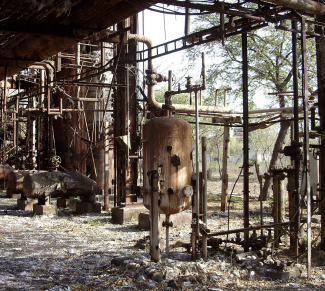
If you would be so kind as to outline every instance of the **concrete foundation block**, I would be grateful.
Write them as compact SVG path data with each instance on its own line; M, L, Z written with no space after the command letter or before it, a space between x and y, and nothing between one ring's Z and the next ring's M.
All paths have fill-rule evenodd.
M58 213L58 209L56 205L46 205L34 204L33 207L33 212L38 215L57 215Z
M11 194L7 192L6 198L19 199L21 198L21 194Z
M130 221L133 219L137 219L140 213L142 212L149 211L142 205L144 204L140 204L136 205L127 205L124 207L114 207L111 209L112 215L112 221L116 223L122 224L125 222Z
M149 230L150 228L150 226L149 213L140 213L138 219L139 227L140 229Z
M30 199L32 198L23 199L19 198L21 199L17 199L17 208L21 210L33 210L33 205L38 203L38 199Z
M101 203L95 202L96 203L86 202L82 202L78 201L76 204L76 211L78 214L89 213L93 212L100 213L101 211Z
M57 201L57 207L60 208L68 208L72 210L76 210L76 206L77 200L73 198L65 199L67 198L58 198Z
M174 223L173 224L173 227L177 227L186 224L190 225L192 220L192 214L190 213L183 212L171 215L170 216L170 222ZM139 216L139 228L149 230L150 228L149 213L140 213ZM165 222L165 215L161 214L160 217L161 225L164 220Z

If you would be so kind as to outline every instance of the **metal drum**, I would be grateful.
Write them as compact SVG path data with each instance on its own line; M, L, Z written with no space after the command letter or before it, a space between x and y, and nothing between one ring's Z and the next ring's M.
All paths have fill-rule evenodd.
M191 165L192 140L191 131L191 126L185 120L170 116L166 116L152 119L144 125L143 134L143 163L144 175L143 192L144 204L149 210L151 198L149 180L147 173L153 170L158 170L159 174L159 211L163 214L175 214L187 209L191 206L193 191L191 184L191 176L192 172Z

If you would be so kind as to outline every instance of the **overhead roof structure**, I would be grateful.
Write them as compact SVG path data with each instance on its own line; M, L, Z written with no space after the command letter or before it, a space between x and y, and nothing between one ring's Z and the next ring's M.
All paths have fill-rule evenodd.
M14 0L5 0L0 2L0 59L3 67L9 60L42 61L69 47L85 38L105 29L133 15L158 2L159 1L141 1L141 6L131 3L134 1L114 0L110 1L70 0L34 0L30 1ZM23 68L14 68L14 63L8 71L9 76L16 73ZM0 68L0 79L4 79L4 67Z

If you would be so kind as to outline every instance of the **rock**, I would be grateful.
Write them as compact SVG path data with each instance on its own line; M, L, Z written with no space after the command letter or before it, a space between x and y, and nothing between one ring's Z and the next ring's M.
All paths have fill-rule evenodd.
M25 277L29 274L28 273L24 271L18 274L20 275L18 276Z
M253 280L256 274L255 275L255 271L250 271L249 278L250 281Z
M130 261L128 257L116 257L111 260L111 265L122 266L126 266L129 262L130 264Z
M193 286L191 282L186 281L184 282L183 283L183 287L192 287Z
M152 280L157 282L161 282L164 278L164 273L162 271L152 270L152 271L148 273L147 277Z
M210 275L209 279L211 279L209 280L215 282L220 281L220 276L214 275Z
M240 271L235 269L235 271L234 269L232 273L234 274L234 277L235 275L238 279L239 278L241 277L240 272Z
M70 287L67 285L57 285L52 287L48 290L51 291L71 291Z
M123 290L124 291L125 290L136 291L137 289L133 286L123 286L119 289L122 291Z
M206 265L201 263L197 263L196 266L198 271L201 271L206 272L207 270L207 266Z
M169 280L167 286L175 290L179 290L179 288L175 280Z
M147 279L142 275L141 275L137 277L137 280L140 281L144 281Z
M301 288L300 287L301 285L297 283L289 283L289 287L295 289Z
M134 270L140 267L140 265L133 262L132 262L128 264L127 263L126 268L128 270Z
M176 278L178 275L179 277L180 271L180 270L176 268L166 267L166 276L165 274L166 279L170 280Z

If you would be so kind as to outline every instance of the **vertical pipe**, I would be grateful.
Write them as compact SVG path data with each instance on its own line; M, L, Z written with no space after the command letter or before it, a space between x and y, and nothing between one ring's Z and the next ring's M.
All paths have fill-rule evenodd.
M199 91L195 90L195 104L196 132L196 226L197 236L199 233L199 223L200 213L199 209L200 193L200 189L199 174L200 170L199 165L199 120L198 101L198 92Z
M303 170L303 177L305 181L305 188L302 192L307 196L307 276L310 277L311 275L311 207L310 186L309 155L309 126L308 91L308 75L307 68L306 45L306 40L305 19L306 18L302 17L301 22L301 29L302 63L303 79L303 83L304 119L304 142L303 151L304 155L303 159L304 163Z
M278 204L278 209L279 217L278 219L279 223L280 223L284 222L285 214L285 207L284 190L284 182L285 176L286 175L282 174L279 179L279 183L278 198L279 203Z
M206 137L202 137L202 163L203 185L203 190L202 197L203 195L202 203L203 201L202 205L203 213L202 211L203 217L203 222L206 228L207 228L207 148ZM207 258L207 237L203 235L202 240L202 251L203 257Z
M325 129L325 39L321 37L316 38L316 45L317 67L318 95L318 111L320 119L320 126L319 130L322 131ZM320 152L319 161L319 197L321 201L325 199L325 139L321 139L319 148ZM325 207L319 202L319 210L321 214L321 237L320 248L325 251ZM324 16L320 15L315 17L317 21L323 21L323 17ZM319 27L317 32L321 32L322 28Z
M126 117L127 115L126 125L127 143L127 151L126 155L127 162L126 167L129 168L130 166L130 161L129 157L130 153L130 77L129 66L127 63L126 67L127 73L126 79L127 77L126 84L127 82L126 95ZM127 44L127 54L129 51L129 47Z
M299 141L299 103L298 97L299 99L298 86L298 70L297 47L297 36L295 31L297 30L297 23L294 21L292 21L292 30L293 28L292 37L293 64L293 89L294 95L293 93L294 101L294 122L293 126L294 132L294 140ZM294 179L295 187L294 185L295 205L294 223L295 235L295 254L297 258L299 254L299 237L300 215L299 211L300 207L299 178L300 161L295 159L295 170Z
M160 260L159 235L159 219L158 198L159 194L158 189L158 185L159 177L158 172L159 171L155 170L151 172L151 195L150 216L150 224L151 222L150 229L150 236L151 246L150 250L151 260L157 262L161 261Z
M8 79L7 81L8 75L8 67L5 67L4 93L3 98L4 96L3 101L2 124L4 132L3 139L3 159L2 163L5 164L6 158L6 118L7 120L6 115L7 108L6 110L7 99L7 95Z
M77 70L76 70L78 75L80 75L77 78L78 80L80 77L81 70L79 66L80 66L80 43L77 43L75 49L75 57L77 66ZM78 86L76 86L76 97L79 98L80 96L80 87ZM79 101L78 102L79 104ZM79 109L79 106L78 107Z
M196 180L195 195L193 201L192 220L193 218L192 225L192 233L191 237L192 253L192 259L194 260L196 259L197 241L197 237L199 233L199 219L200 193L199 172L199 125L198 104L198 97L197 95L198 91L196 90L194 91L195 95L195 111L196 121L195 126L196 130L195 137L196 142L195 153L196 159L195 157L196 167Z
M276 174L273 178L273 215L274 223L277 224L279 222L278 217L279 219L279 208L278 210L279 202L279 176L277 175ZM276 248L279 247L279 238L278 240L279 233L278 226L275 226L274 229L274 245Z
M185 29L184 34L187 35L190 33L190 10L191 12L190 8L186 7L185 10ZM189 2L189 0L186 0L186 2Z
M249 152L248 129L248 66L247 43L247 33L242 33L242 54L243 64L242 69L243 73L242 77L243 85L243 125L244 123L243 130L243 167L244 179L243 183L244 209L244 228L249 228ZM247 230L244 234L244 250L245 252L249 251L249 233Z
M168 73L168 90L169 92L172 91L172 70L169 70Z
M109 166L110 162L109 157L109 140L108 138L109 128L107 120L105 126L104 146L104 210L107 211L108 211L109 207L109 182L109 172L110 168Z
M225 120L224 128L223 145L223 156L222 177L222 184L221 205L221 211L226 211L227 207L228 191L228 181L229 161L229 152L230 136L229 121Z
M216 89L215 94L215 106L219 105L218 104L218 99L219 89Z
M170 219L170 215L168 214L166 214L166 253L169 253L169 229Z

